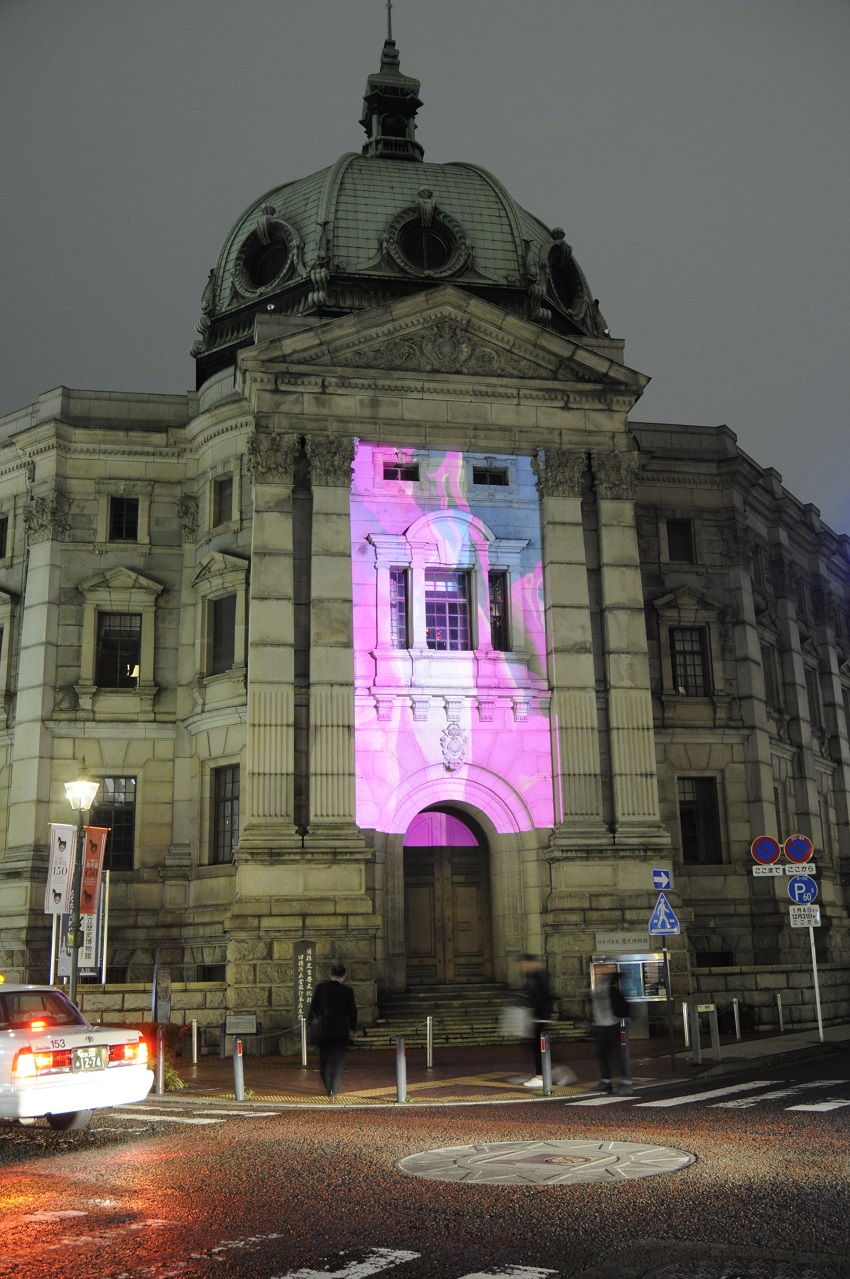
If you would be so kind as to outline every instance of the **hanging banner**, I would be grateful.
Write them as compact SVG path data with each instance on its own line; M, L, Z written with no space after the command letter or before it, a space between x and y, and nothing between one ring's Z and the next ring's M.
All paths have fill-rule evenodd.
M45 914L63 914L68 912L72 883L72 869L76 845L77 831L74 825L50 823L50 856L45 898Z
M79 977L97 977L100 972L100 967L102 920L98 899L95 913L80 915L80 922L82 941L78 951L78 966L77 971ZM70 976L71 962L71 948L69 942L70 927L73 910L73 894L71 894L70 913L61 917L56 969L57 975L66 979Z
M81 915L91 915L96 913L103 865L106 839L108 834L108 828L85 826L84 831L84 846L81 891L80 911Z

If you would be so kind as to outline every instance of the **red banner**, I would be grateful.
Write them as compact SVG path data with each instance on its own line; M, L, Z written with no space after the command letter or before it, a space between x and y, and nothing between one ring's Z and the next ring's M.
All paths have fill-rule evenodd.
M108 828L85 826L84 831L84 843L80 910L80 914L93 914L97 911L98 896L103 865L106 839L108 834Z

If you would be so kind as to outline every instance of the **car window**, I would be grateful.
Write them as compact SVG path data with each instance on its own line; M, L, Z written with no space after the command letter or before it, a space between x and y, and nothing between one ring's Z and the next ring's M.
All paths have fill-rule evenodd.
M60 1026L87 1025L86 1020L70 1002L57 991L47 990L0 992L0 1030L28 1029L35 1023L45 1023L37 1029Z

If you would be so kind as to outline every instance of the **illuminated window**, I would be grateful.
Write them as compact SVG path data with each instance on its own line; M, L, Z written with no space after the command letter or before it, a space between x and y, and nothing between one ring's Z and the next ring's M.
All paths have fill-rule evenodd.
M100 778L100 788L91 811L90 824L107 828L109 832L106 843L104 865L106 869L119 870L132 870L134 865L134 849L136 778L127 776L109 776Z
M229 522L233 519L233 475L224 475L215 480L213 486L213 495L212 526L216 527Z
M109 541L137 541L139 529L139 499L135 497L123 497L111 496L109 502Z
M687 864L721 864L723 859L720 838L720 826L716 779L712 777L679 777L678 782L679 808L683 861Z
M673 686L676 692L682 696L699 697L707 696L710 691L710 684L706 630L702 627L670 627L670 644L672 664Z
M139 681L139 667L141 651L142 615L134 613L109 613L99 612L97 616L97 640L95 670L95 683L101 688L137 688Z
M427 648L435 650L462 651L471 649L469 593L469 574L462 572L427 570L425 574L425 615Z
M418 481L420 477L419 467L418 463L393 464L389 463L384 463L383 468L383 477L385 480L400 481Z
M503 571L490 571L488 577L491 642L493 649L499 651L508 651L510 647L508 635L507 590L507 573Z
M390 573L390 634L392 647L398 649L405 649L409 647L408 634L408 571L403 569L392 569Z
M215 864L224 864L233 861L233 851L238 841L239 825L240 775L239 765L227 765L213 770L213 797L211 862Z

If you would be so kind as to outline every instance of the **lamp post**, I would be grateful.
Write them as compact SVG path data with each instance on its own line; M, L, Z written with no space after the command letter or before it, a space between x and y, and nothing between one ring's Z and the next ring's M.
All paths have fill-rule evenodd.
M81 770L75 780L65 783L67 798L77 816L77 830L73 868L72 888L73 898L69 931L70 959L70 974L69 995L72 1003L76 1003L79 948L82 942L80 901L84 852L84 817L94 801L100 783L89 775L83 758Z

